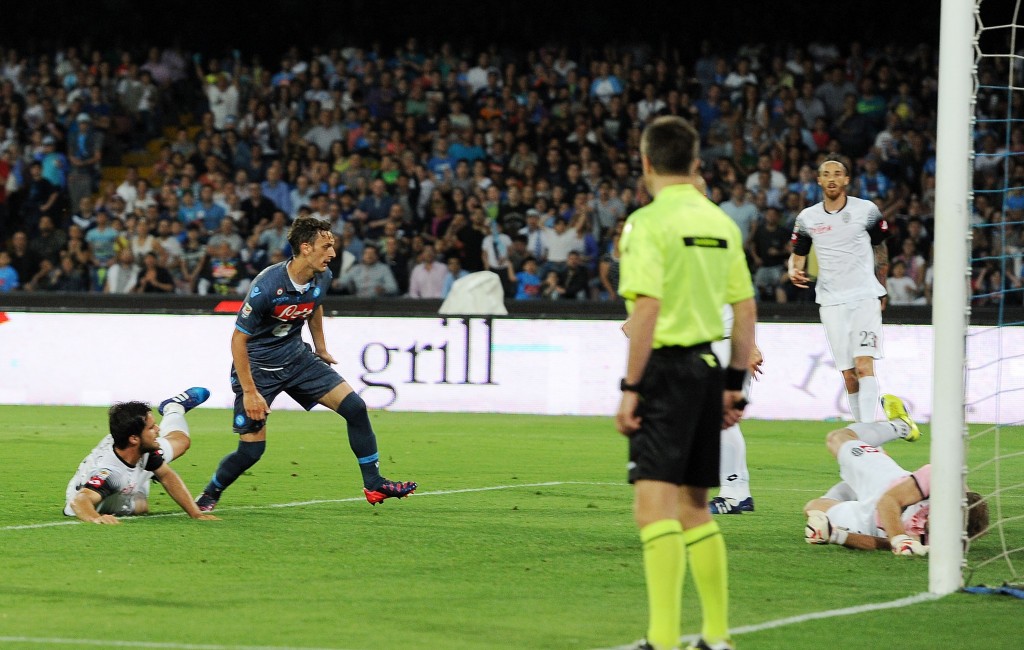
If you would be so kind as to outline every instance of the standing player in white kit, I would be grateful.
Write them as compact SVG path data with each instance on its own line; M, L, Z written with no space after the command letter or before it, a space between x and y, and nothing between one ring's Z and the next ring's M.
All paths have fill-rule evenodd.
M881 303L886 291L877 276L888 263L887 250L883 243L889 236L888 226L877 206L870 201L848 196L846 190L850 180L848 166L841 159L829 158L818 167L818 182L824 193L823 201L801 211L796 220L792 238L793 250L789 262L789 276L793 286L808 288L810 279L806 273L807 256L813 243L817 254L819 269L816 286L816 300L836 367L842 373L852 415L857 422L874 422L880 392L874 369L874 360L883 358ZM889 418L904 415L905 410L885 413ZM893 408L903 409L902 401L893 401Z

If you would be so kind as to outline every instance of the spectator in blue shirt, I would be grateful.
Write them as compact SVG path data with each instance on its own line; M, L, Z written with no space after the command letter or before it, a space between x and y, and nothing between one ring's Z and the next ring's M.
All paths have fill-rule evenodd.
M62 190L67 189L67 176L69 163L67 157L56 149L56 139L51 135L45 135L42 139L43 151L36 155L42 166L42 175L56 187Z
M855 196L867 200L881 199L886 201L889 197L891 182L879 169L878 157L873 153L867 155L864 160L864 169L857 178Z
M597 73L593 81L590 85L589 92L591 98L598 100L606 105L610 103L612 97L616 95L621 95L623 91L623 85L620 79L610 72L610 64L606 61L602 61L598 63Z
M469 272L462 268L461 259L456 255L452 255L448 257L446 264L447 266L447 273L444 282L441 294L442 299L447 297L455 281L470 274Z
M11 256L4 250L0 250L0 293L10 292L19 288L19 280L18 273L11 264Z
M265 181L261 185L262 194L273 202L277 208L288 214L292 214L291 195L291 188L287 182L282 179L281 174L281 167L279 162L274 162L267 170L267 176Z
M519 300L531 300L538 299L541 294L541 279L538 274L538 265L536 259L532 257L528 257L523 260L522 270L515 272L514 268L510 262L507 266L509 281L514 284L516 288L515 292L514 299Z
M222 220L226 216L226 212L223 207L213 201L213 186L204 184L200 191L200 196L196 206L196 217L202 221L204 227L207 232L212 232L218 229Z

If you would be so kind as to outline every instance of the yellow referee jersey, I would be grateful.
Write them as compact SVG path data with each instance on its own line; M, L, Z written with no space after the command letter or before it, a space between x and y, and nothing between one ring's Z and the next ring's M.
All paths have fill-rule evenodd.
M753 297L754 292L739 229L733 220L691 184L677 184L663 188L652 203L634 212L628 219L620 240L620 276L618 292L627 302L627 309L631 314L638 295L659 299L661 303L654 334L653 348L669 346L690 346L723 338L722 306Z

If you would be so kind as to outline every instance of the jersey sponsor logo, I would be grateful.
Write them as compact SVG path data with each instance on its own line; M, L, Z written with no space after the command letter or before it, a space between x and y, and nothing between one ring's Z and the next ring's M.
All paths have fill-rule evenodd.
M252 311L252 307L247 301L243 306L240 312L240 316L243 318L247 318L251 315Z
M828 232L832 231L832 226L827 224L822 224L814 226L810 229L811 235L819 235Z
M683 237L684 246L691 247L714 248L728 248L728 242L724 239L708 237Z
M281 296L276 298L272 299L272 304L281 304L289 301L292 298L289 296Z
M278 305L273 308L272 312L272 316L276 319L283 321L305 320L313 313L315 306L313 302L303 303L287 305Z
M271 332L274 337L282 337L287 335L291 330L291 324L286 323L276 326Z

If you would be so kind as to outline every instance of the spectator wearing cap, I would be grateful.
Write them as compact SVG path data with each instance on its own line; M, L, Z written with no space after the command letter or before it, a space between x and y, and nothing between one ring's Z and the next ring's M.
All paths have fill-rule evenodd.
M68 145L68 158L71 166L68 181L68 190L72 205L77 205L82 197L95 191L102 149L102 136L92 128L92 119L88 113L82 112L77 115L74 128L69 130Z
M42 175L56 187L63 191L67 186L67 177L69 165L67 157L57 149L57 139L52 135L46 134L42 139L42 152L36 155L42 166Z

